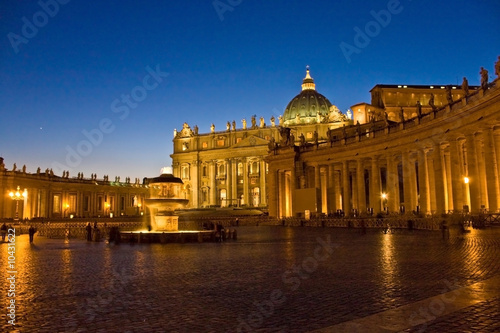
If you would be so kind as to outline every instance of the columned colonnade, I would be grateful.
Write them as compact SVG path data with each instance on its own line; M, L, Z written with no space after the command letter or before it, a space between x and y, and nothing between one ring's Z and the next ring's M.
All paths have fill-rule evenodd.
M391 132L372 134L364 142L347 143L343 140L332 147L328 144L321 144L317 147L300 147L279 149L277 153L268 156L270 175L276 173L278 177L270 177L270 214L279 217L293 216L301 213L288 206L294 201L286 198L294 195L295 190L305 188L316 188L318 195L315 213L334 213L341 209L345 214L362 214L373 210L374 214L381 212L419 211L423 214L437 214L467 210L473 213L484 211L498 212L500 205L499 183L500 167L500 86L498 79L489 90L475 94L415 121L416 125L409 128L401 126ZM296 181L305 178L305 182ZM273 200L276 195L280 200Z

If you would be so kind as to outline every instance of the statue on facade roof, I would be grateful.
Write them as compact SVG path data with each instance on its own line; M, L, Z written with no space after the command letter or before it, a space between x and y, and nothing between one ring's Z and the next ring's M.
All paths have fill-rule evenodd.
M269 151L275 151L276 147L276 142L274 137L271 137L270 142L269 140L268 147Z
M333 145L334 140L333 131L331 128L328 128L327 133L327 137L330 143L330 147L334 146Z
M433 93L431 93L430 96L429 101L428 103L430 107L431 107L433 111L436 109L434 100L435 98Z
M417 101L416 104L417 111L417 115L419 119L422 118L422 106L420 102L421 101Z
M449 85L447 85L446 88L446 97L449 105L453 104L453 99L451 86Z
M42 168L38 167L36 173L37 171L37 175L40 175L41 169Z
M481 87L483 90L487 90L488 88L488 72L485 68L481 67L480 72L479 71L481 78Z
M12 171L16 172L15 171L17 170L17 166L15 162L13 165Z
M385 126L388 127L389 127L389 123L388 114L385 110L384 112L384 118Z
M199 129L197 125L195 125L193 130L194 134L194 135L198 135L198 133Z
M495 63L495 73L499 79L500 77L500 56L498 56L498 60Z
M264 117L260 117L260 123L259 127L261 128L265 128L266 124L265 126L265 121Z
M306 145L306 140L304 134L305 133L301 133L299 137L300 145L302 147Z
M26 173L26 165L23 165L22 170L23 173Z
M273 127L275 127L275 118L273 115L270 119L271 125Z
M229 133L231 126L231 125L229 121L227 121L226 126L226 131L228 131Z
M279 126L282 126L283 124L284 119L282 115L281 114L278 118L279 123L278 121Z
M242 119L242 125L244 130L247 129L247 123L246 119Z
M212 123L210 127L211 131L211 133L215 133L215 125Z
M235 131L236 129L236 123L234 119L232 122L232 130Z
M256 121L256 115L253 115L251 118L251 123L252 129L253 129L257 128Z
M465 96L467 97L469 94L469 88L468 81L466 77L463 77L463 79L461 87L464 92Z

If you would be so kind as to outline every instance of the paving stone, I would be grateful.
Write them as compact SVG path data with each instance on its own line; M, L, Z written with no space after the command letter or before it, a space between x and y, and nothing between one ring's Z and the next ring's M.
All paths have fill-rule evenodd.
M353 230L334 228L266 227L239 227L237 242L190 244L125 244L89 243L78 240L67 241L35 237L35 244L30 246L27 235L17 236L16 259L18 270L16 278L16 319L22 332L81 332L90 330L106 332L234 332L239 331L270 332L306 332L329 327L411 304L448 292L491 279L500 274L500 229L475 230L465 235L452 232L449 240L442 240L439 232L417 231L386 234L371 229L364 236ZM405 332L466 332L471 331L492 332L500 330L500 290L488 291L489 299L413 327L407 326ZM1 277L4 300L7 290L6 277L7 245L0 244ZM7 323L6 302L0 303L0 331L10 332L14 329ZM334 245L327 252L323 245L329 238Z

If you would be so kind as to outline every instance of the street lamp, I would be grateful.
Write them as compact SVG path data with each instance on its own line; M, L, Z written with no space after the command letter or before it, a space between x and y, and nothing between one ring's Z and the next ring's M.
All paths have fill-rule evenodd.
M381 193L382 203L383 201L383 207L387 214L388 214L387 200L388 198L387 193Z
M15 220L18 221L19 219L19 210L18 205L19 207L19 201L22 200L26 199L28 195L27 189L23 189L25 190L22 192L20 192L20 186L17 186L17 188L16 192L11 191L8 195L12 198L11 199L16 201L16 207Z

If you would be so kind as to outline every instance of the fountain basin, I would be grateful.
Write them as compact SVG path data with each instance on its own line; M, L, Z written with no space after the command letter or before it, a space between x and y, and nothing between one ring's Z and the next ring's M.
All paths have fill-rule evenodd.
M192 243L215 242L215 231L207 231L180 231L172 232L164 231L166 232L156 231L120 231L120 241L124 243L159 243L163 244L170 243Z

